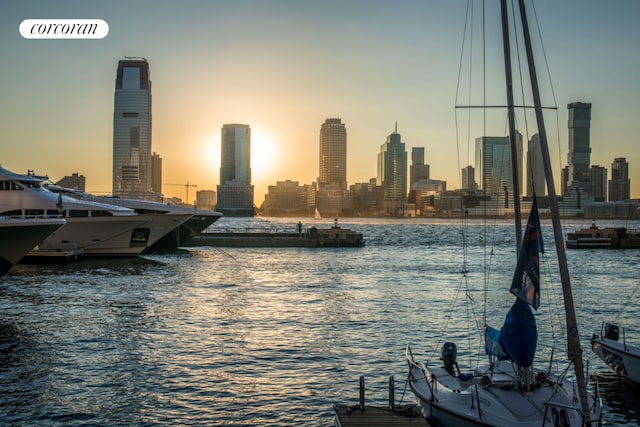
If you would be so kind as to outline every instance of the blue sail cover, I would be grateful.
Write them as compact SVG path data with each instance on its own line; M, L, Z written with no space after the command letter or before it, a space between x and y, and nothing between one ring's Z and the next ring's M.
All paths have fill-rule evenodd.
M516 296L529 304L535 309L539 308L540 296L539 259L538 254L544 252L537 203L534 196L533 203L524 237L519 254L516 268L510 290Z
M535 318L529 305L520 299L516 299L510 310L508 312L501 330L490 327L485 328L485 350L486 354L495 356L500 360L511 360L521 367L528 367L532 365L537 345L537 330Z

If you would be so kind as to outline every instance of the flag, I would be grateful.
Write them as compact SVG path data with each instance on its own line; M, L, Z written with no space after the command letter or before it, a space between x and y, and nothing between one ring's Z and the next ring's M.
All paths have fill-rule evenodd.
M535 309L539 308L540 297L539 260L538 254L544 252L538 210L536 201L534 196L534 200L529 217L524 237L519 254L516 268L510 290L516 296L529 304Z

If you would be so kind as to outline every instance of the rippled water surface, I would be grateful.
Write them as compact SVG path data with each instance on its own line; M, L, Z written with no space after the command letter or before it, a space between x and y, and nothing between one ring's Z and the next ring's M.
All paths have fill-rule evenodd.
M461 365L477 361L476 325L486 316L489 323L499 327L513 299L508 292L515 259L512 226L505 222L473 222L464 227L457 221L431 220L344 220L342 226L365 233L365 248L314 249L290 248L224 248L200 247L130 259L85 260L65 265L18 265L0 280L0 425L333 425L333 403L357 403L359 376L367 378L367 403L386 405L388 375L396 378L396 401L413 402L410 390L403 396L406 367L403 348L410 343L417 358L424 360L440 348L440 332L446 329L447 339L458 341ZM568 251L581 336L591 375L596 374L607 410L606 425L639 424L640 389L621 382L590 352L589 337L600 329L600 321L616 317L637 328L640 309L637 305L640 251ZM547 261L541 269L546 276L541 307L537 314L541 356L556 345L556 358L564 355L561 324L565 315L551 313L561 304L550 227L543 223ZM215 227L241 229L264 227L277 231L294 231L298 219L223 219ZM567 231L587 222L565 224ZM467 308L469 299L475 300L475 311ZM307 225L331 226L307 220Z

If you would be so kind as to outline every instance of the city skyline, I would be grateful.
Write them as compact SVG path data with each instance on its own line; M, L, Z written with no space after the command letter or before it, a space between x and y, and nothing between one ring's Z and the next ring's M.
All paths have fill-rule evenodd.
M397 123L408 152L414 147L425 147L431 176L448 182L448 189L461 188L460 170L473 163L473 142L478 136L504 135L504 112L489 115L492 128L484 132L475 128L457 142L454 104L465 104L454 99L467 2L431 1L378 2L375 6L363 1L313 3L270 0L263 2L230 1L169 3L139 1L125 12L112 4L66 0L54 4L42 1L4 3L1 7L0 45L5 57L0 89L5 95L1 107L0 163L15 171L34 170L57 180L76 171L87 178L87 190L99 193L111 192L114 66L125 56L145 56L153 70L153 151L161 155L164 183L194 183L201 189L215 189L219 184L220 156L220 127L225 123L248 123L252 130L252 173L256 204L260 205L269 184L290 179L309 184L318 178L318 127L327 117L340 117L349 130L347 182L351 184L375 178L378 149ZM640 162L634 125L640 113L635 97L638 86L634 75L640 61L634 46L640 35L633 19L640 7L635 1L619 1L614 8L597 1L542 2L536 4L557 101L558 120L548 125L557 188L561 170L566 164L568 141L566 104L574 102L591 103L591 164L609 168L615 158L627 158L632 197L640 198ZM24 18L103 18L109 25L109 34L104 40L24 40L17 29ZM500 56L495 55L496 86L491 101L504 104ZM184 187L163 187L164 196L184 198ZM489 35L490 55L502 47ZM142 23L150 7L154 19Z

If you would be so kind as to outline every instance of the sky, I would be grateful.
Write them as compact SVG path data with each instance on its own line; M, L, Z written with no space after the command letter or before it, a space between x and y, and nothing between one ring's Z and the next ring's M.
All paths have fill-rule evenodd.
M461 188L460 169L474 162L474 141L478 136L506 136L506 111L456 108L471 105L505 105L504 70L497 0L486 1L485 48L482 44L481 1L449 0L112 0L2 0L0 4L0 165L15 172L45 174L55 181L76 172L86 177L87 191L103 194L111 192L113 107L117 63L127 55L148 59L152 84L152 150L163 158L163 194L193 200L195 190L215 190L219 180L221 127L227 123L246 123L252 128L252 173L256 205L261 205L268 186L288 179L307 185L318 179L319 129L326 118L340 117L347 128L347 179L350 185L376 177L378 151L396 125L409 154L412 147L424 147L432 178L447 181L447 189ZM535 3L536 22L529 10L544 106L558 108L544 111L557 189L560 169L566 165L568 148L567 103L592 102L591 139L591 164L610 168L615 157L625 157L629 165L632 197L640 198L640 78L639 0L543 0ZM109 34L101 40L25 40L17 30L23 19L102 19L109 24ZM526 138L537 131L533 114L518 112L517 127ZM520 98L521 89L516 89L516 103L533 104Z

